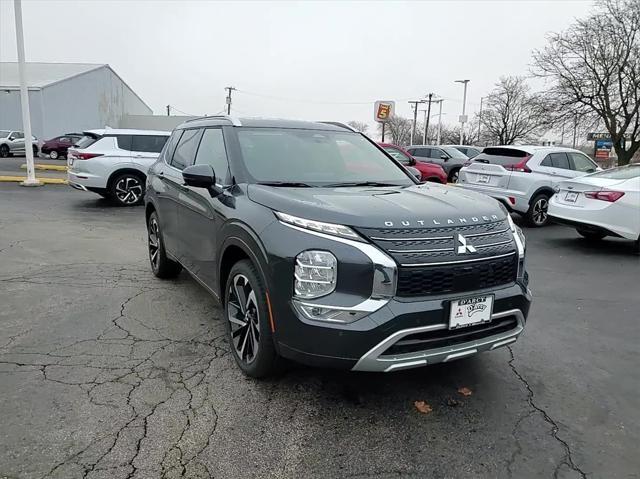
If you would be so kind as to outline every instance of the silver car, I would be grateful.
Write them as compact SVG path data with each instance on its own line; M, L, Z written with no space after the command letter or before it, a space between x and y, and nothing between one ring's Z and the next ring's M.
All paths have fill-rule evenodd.
M0 130L0 157L4 158L15 155L16 156L24 156L25 152L25 142L24 133L20 131ZM37 138L32 135L34 157L38 154Z

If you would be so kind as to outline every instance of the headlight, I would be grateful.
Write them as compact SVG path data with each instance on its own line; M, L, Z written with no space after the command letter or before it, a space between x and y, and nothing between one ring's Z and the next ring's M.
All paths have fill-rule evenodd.
M295 272L294 290L297 297L308 299L321 297L330 293L335 289L337 278L337 261L334 255L326 251L309 250L301 253L296 257Z
M274 212L277 218L282 222L302 228L311 230L327 234L346 238L358 241L364 241L357 233L347 226L337 224L321 222L302 218L279 212Z

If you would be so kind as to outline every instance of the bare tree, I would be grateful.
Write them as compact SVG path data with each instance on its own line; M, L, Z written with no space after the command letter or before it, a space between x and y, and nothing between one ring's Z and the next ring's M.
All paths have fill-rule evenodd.
M482 129L487 137L494 138L498 144L508 145L520 141L537 141L541 135L551 124L552 120L547 106L540 95L531 93L530 88L523 77L501 77L495 88L487 97L487 108L483 111L481 121Z
M359 121L353 120L346 123L348 124L348 125L357 130L365 134L369 126L367 123Z
M551 83L548 96L557 104L556 112L571 109L577 114L596 114L600 119L611 136L620 166L627 164L640 146L640 2L636 0L598 0L596 11L586 19L577 20L566 32L550 34L548 47L534 52L535 74L548 79ZM624 138L630 141L626 145Z
M403 146L408 145L410 140L412 127L412 120L402 117L393 115L385 125L385 134L391 141L394 144ZM382 128L382 124L378 123L378 131L381 132ZM414 137L414 142L417 141Z

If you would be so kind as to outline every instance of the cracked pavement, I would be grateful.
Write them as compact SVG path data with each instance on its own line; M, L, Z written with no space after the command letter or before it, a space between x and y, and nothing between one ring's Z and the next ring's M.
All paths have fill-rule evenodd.
M292 366L279 378L259 382L242 376L229 354L218 303L184 273L171 282L154 279L147 264L143 208L113 208L97 196L57 186L33 189L3 183L0 192L0 478L295 478L502 477L638 478L640 372L637 367L640 330L638 322L640 259L631 254L631 245L615 239L596 246L579 239L571 229L555 227L527 231L534 304L526 332L515 345L461 361L388 375L343 372ZM412 404L423 399L434 409L430 414L419 414ZM474 392L466 398L456 391L464 385Z

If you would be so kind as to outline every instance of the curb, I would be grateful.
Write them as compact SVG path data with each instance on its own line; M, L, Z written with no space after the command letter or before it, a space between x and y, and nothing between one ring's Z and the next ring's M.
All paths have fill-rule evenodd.
M61 165L36 164L35 163L34 168L37 170L43 170L62 171L66 172L67 170L67 166ZM23 164L19 167L22 169L26 169L28 165L24 164Z
M37 177L37 180L44 184L62 184L66 185L69 182L65 179L59 178ZM26 180L26 176L0 176L0 182L16 182L20 183Z

